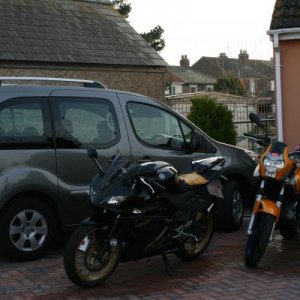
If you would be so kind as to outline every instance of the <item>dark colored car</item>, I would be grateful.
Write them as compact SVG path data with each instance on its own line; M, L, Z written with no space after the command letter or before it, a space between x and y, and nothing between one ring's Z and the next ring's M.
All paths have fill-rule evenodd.
M193 160L220 155L226 158L224 173L228 179L223 191L224 198L214 209L216 226L223 230L237 230L241 226L244 208L251 202L250 179L255 166L254 162L244 150L215 141L182 116L163 103L144 96L123 91L109 90L94 82L77 80L91 87L6 85L0 87L0 151L1 155L0 172L0 246L15 258L26 259L33 259L41 256L58 231L65 230L77 224L91 213L88 205L89 183L98 170L88 157L86 151L88 144L96 147L102 165L106 168L117 150L130 159L139 161L156 160L166 161L175 166L179 171L183 171ZM192 147L197 150L191 153L191 135L196 135L196 144Z

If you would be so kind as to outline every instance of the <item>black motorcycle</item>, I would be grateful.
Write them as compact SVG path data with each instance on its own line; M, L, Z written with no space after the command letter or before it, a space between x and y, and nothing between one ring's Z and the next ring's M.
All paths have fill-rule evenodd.
M97 159L97 151L91 147L87 150L89 157L95 161L101 171L93 178L90 189L90 204L95 212L93 216L84 221L71 236L66 247L64 259L64 265L66 273L70 280L77 285L84 287L92 287L100 284L109 278L119 263L159 255L161 254L168 272L168 265L167 254L173 253L183 260L192 260L197 258L207 247L212 237L213 231L213 221L211 211L215 201L221 201L222 195L222 182L225 178L220 175L220 171L225 162L224 157L217 157L194 161L190 167L190 171L182 175L178 175L176 169L166 162L158 161L128 164L127 160L118 152L105 173Z

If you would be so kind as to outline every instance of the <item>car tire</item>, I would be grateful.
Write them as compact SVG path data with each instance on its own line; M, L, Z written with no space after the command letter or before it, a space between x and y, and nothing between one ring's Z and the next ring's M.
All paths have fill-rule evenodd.
M7 206L1 215L0 222L0 228L1 246L3 249L12 259L22 261L33 260L41 257L46 251L56 232L56 220L49 206L37 199L29 197L20 197Z
M224 183L223 190L224 199L217 199L214 209L214 218L216 229L223 231L237 231L241 226L243 221L244 213L244 205L241 190L240 184L235 180L229 180L228 182Z

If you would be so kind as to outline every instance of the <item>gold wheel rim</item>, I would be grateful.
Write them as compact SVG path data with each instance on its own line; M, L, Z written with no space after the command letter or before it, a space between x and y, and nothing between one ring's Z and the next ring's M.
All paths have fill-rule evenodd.
M82 280L87 281L98 281L107 276L111 271L114 267L118 259L119 253L119 248L118 246L105 252L103 256L101 262L97 257L97 250L101 250L103 248L99 246L99 238L96 238L96 234L100 229L94 229L89 232L82 238L78 244L75 255L75 265L76 271L78 275ZM80 250L80 246L85 238L89 238L89 244L85 252Z
M190 255L193 255L199 253L204 248L205 248L209 241L213 230L213 222L212 218L210 214L205 214L201 211L200 210L196 212L195 213L193 217L196 222L200 223L203 231L203 233L201 236L201 240L198 242L193 242L191 237L189 241L184 243L184 248L186 253Z

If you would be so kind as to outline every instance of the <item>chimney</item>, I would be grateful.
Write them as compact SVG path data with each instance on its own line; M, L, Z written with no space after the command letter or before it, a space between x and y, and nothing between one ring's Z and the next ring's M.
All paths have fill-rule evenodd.
M187 55L182 55L181 58L180 62L180 66L185 68L188 69L190 68L190 62L188 58L187 59Z
M219 58L223 58L221 59L227 58L227 56L225 52L221 52L223 53L220 53Z
M238 57L241 64L246 65L248 64L249 59L249 55L248 55L246 50L240 50L240 53Z

